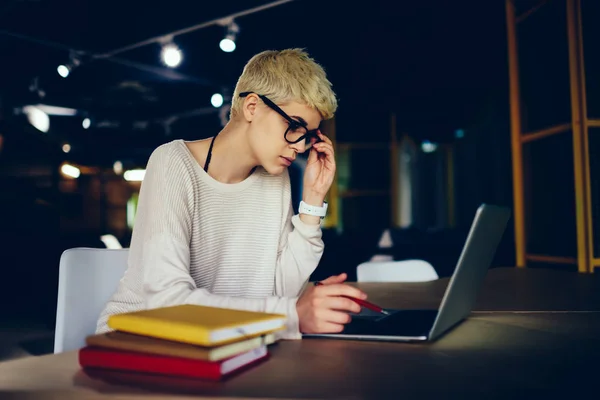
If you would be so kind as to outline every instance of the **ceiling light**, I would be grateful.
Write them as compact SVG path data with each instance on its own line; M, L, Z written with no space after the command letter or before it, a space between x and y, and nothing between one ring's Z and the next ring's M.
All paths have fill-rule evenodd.
M239 26L232 19L227 25L227 31L224 39L220 41L219 45L222 51L227 52L232 52L236 49L236 45L235 41L239 32Z
M22 111L27 117L30 124L40 131L45 133L48 132L50 123L49 116L42 110L35 106L28 105L23 107Z
M180 49L173 43L168 43L163 46L161 52L161 58L163 63L169 67L174 68L180 65L182 60L182 53Z
M75 68L81 64L81 59L80 61L81 54L74 51L70 51L69 56L69 62L65 64L62 64L57 67L57 71L60 76L64 78L68 77L74 68Z
M49 115L62 116L73 116L77 114L77 109L70 108L66 107L49 105L45 104L38 104L34 106Z
M219 45L222 51L227 52L232 52L235 50L236 46L235 42L232 38L227 37L221 40Z
M433 143L427 140L426 140L422 142L421 147L423 152L427 153L431 153L436 151L438 146L436 143Z
M79 168L76 167L69 164L63 164L61 168L61 172L66 176L74 178L78 178L80 176L80 172Z
M223 104L223 97L220 93L216 93L212 95L211 100L211 104L214 106L212 107L218 108L222 106Z
M57 71L60 76L64 78L66 78L68 77L70 73L70 69L68 66L64 65L60 65L57 67Z
M115 173L115 174L120 175L123 173L123 165L121 161L116 161L113 165L113 169Z

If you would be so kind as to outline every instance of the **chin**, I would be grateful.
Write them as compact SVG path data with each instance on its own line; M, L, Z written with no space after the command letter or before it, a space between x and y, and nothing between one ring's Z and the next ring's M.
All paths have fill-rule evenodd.
M262 164L262 167L271 175L280 175L286 171L289 167L288 166L281 163L282 162L274 161L276 162L266 163Z
M285 172L288 167L280 165L271 165L262 167L271 175L280 175Z

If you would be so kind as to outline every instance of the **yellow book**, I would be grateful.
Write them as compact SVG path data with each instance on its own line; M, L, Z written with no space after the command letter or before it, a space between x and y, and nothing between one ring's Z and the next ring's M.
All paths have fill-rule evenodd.
M286 319L285 315L265 313L195 305L180 305L111 315L108 320L108 326L114 330L179 342L211 347L226 344L274 332L283 329Z

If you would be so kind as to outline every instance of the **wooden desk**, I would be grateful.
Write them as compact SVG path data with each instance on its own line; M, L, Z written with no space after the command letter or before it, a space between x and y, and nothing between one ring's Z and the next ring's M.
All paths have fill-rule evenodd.
M466 321L433 344L414 344L307 339L300 341L285 341L271 347L272 359L223 383L205 383L161 382L154 379L143 387L111 384L88 377L79 370L76 352L23 359L0 364L0 398L112 399L137 398L161 399L203 395L225 398L345 398L353 399L412 398L516 398L566 395L570 396L597 394L596 378L600 369L600 279L593 275L580 275L556 271L497 269L490 271L477 305L478 311ZM419 306L437 306L446 283L441 281L424 284L359 284L370 293L370 299L388 307Z
M581 274L564 271L540 269L495 268L488 272L473 311L600 311L600 274ZM384 307L395 308L438 308L450 279L448 277L431 282L419 283L352 283L353 286L359 287L369 294L369 300Z

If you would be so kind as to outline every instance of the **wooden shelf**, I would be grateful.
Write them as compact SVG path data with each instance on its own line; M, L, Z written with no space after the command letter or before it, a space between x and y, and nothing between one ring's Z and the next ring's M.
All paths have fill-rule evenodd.
M339 141L335 139L336 123L334 118L327 130L336 150L338 159L338 168L332 189L329 195L331 212L331 217L327 219L327 227L336 227L341 230L367 226L371 227L388 226L395 218L395 209L394 204L397 176L395 169L397 149L395 115L387 112L381 113L381 118L362 124L348 123L344 130L354 132L346 136L346 141ZM366 207L375 209L373 214L360 213L360 210ZM369 136L362 135L363 128L368 128L371 132Z

